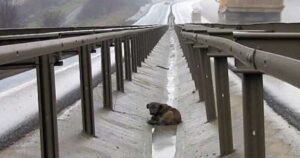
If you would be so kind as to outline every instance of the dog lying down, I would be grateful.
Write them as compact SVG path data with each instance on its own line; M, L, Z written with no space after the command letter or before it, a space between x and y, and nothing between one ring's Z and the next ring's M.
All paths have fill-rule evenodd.
M148 108L151 116L152 114L152 118L147 122L151 125L177 125L182 122L180 112L176 109L166 104L163 104L155 102L150 102L152 103L147 104L147 110Z

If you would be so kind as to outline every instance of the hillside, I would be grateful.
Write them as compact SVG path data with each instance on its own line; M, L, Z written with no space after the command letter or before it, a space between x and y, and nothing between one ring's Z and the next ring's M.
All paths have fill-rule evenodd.
M149 0L134 0L136 1L128 0L109 0L111 1L103 0L89 0L85 5L81 13L78 17L78 21L85 23L83 24L92 25L112 25L125 24L125 20L129 17L135 14L139 9L139 8L147 3L149 3Z
M26 0L19 8L19 13L22 25L26 27L44 27L67 26L75 26L98 25L118 25L125 24L126 19L134 14L138 11L140 7L146 4L152 0L108 0L45 0Z

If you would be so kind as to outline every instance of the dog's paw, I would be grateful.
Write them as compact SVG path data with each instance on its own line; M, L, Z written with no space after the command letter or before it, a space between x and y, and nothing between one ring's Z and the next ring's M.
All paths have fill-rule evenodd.
M157 123L157 121L152 120L148 120L147 123L151 125L156 125Z

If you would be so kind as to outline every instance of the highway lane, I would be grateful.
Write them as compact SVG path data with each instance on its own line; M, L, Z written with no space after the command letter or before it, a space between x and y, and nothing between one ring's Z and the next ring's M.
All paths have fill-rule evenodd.
M141 19L134 23L134 25L144 25L161 24L167 24L168 22L168 18L170 10L170 3L167 1L163 1L161 2L155 3L149 10Z
M200 10L202 15L201 20L204 23L210 23L211 21L212 20L208 20L206 16L204 16L207 10L211 10L207 8L205 8L206 5L212 3L205 0L177 0L173 5L172 10L175 17L175 23L178 24L191 23L192 21L192 12L194 9L198 9Z

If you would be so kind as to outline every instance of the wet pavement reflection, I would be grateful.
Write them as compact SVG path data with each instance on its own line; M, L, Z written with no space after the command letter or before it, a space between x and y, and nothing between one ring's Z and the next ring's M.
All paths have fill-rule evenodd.
M156 126L156 127L152 129L153 133L152 152L152 158L174 158L176 149L176 130L177 126Z
M152 158L173 158L175 157L176 149L176 132L177 126L155 126L152 130ZM167 50L169 54L168 65L168 76L167 74L168 82L167 87L168 95L168 99L167 104L171 106L174 106L175 94L175 89L177 81L176 76L177 78L177 69L176 62L178 58L178 54L175 45L175 39L174 34L170 34L170 43L169 50ZM172 29L168 31L173 31Z

